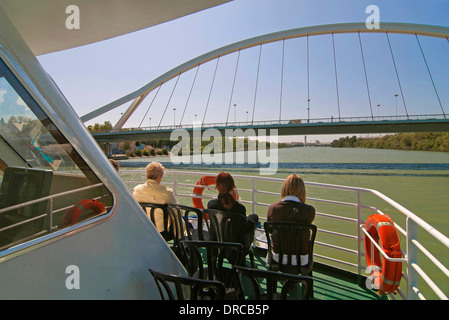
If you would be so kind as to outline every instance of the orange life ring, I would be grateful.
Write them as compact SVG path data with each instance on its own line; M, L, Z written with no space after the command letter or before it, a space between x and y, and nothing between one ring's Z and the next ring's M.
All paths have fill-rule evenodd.
M73 207L66 211L63 217L64 225L65 227L70 226L76 223L82 214L88 210L92 210L95 214L99 214L105 211L105 207L100 201L91 199L83 199L74 205Z
M371 276L379 280L378 285L379 293L383 292L388 294L396 291L399 286L402 274L402 262L390 261L384 258L381 260L379 251L374 245L372 251L371 244L371 240L365 235L364 242L367 266L378 266L371 271ZM400 238L392 220L388 215L380 214L374 214L369 216L365 224L365 228L371 236L376 241L380 240L380 246L390 258L401 258Z
M216 176L203 176L197 181L196 185L197 185L193 190L193 194L197 196L201 196L204 190L204 187L207 186L214 185L216 180ZM196 208L200 209L204 209L204 206L201 198L193 197L192 198L193 206ZM239 196L237 191L235 188L234 199L238 200Z

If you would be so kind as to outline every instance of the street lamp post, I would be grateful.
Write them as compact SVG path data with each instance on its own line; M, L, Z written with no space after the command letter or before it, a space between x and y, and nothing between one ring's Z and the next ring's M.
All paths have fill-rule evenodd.
M234 104L234 119L235 117L234 121L236 124L236 104Z
M396 102L396 119L398 119L398 113L397 109L398 105L398 99L397 101L398 95L399 94L395 94Z
M308 124L310 121L310 99L307 99L308 105L307 109L308 111Z
M176 124L175 118L175 114L176 108L173 108L174 114L174 127L176 127L176 125L175 122Z

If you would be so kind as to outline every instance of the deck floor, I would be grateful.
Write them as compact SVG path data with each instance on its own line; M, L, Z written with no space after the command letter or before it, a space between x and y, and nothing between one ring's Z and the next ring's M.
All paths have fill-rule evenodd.
M353 281L344 277L338 277L332 274L328 270L323 270L318 267L313 269L314 289L314 300L382 300L386 298L378 295L375 291L367 289L357 284L357 281ZM255 250L255 263L257 268L262 269L267 269L265 262L265 257L262 252L257 252L260 250ZM249 258L247 258L247 265L250 266Z

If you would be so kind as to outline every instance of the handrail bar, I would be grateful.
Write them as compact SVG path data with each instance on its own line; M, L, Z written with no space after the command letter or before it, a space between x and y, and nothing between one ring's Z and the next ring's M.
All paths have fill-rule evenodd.
M440 299L444 300L448 300L448 298L439 288L429 276L415 263L412 263L411 265L421 276L431 288L438 296Z
M404 258L393 258L389 257L379 245L376 240L372 238L372 237L366 229L364 225L360 225L360 227L368 238L371 240L371 244L375 246L380 252L388 261L395 262L406 262L408 261Z
M373 189L330 184L313 182L309 182L305 181L306 186L314 186L334 189L343 190L347 190L364 192L373 194L380 198L404 214L409 217L426 231L449 248L449 238L447 237L429 224L401 205L378 191ZM246 178L250 177L251 179L260 180L281 182L282 183L285 179L254 176L233 175L234 178ZM167 173L179 174L196 175L205 175L204 172L193 172L171 171L167 171ZM212 173L208 173L208 175L215 175Z
M0 209L0 215L9 211L22 208L42 202L47 201L53 201L55 198L74 194L80 192L97 188L103 186L102 182L96 184L66 191L43 197L7 207ZM34 217L15 223L9 225L0 229L0 232L2 232L21 225L26 224L33 221L44 218L47 216L52 216L54 212L51 208L50 213L47 207L46 212ZM28 237L34 237L40 234L45 231L45 233L54 228L54 226L50 225L48 230L44 230L30 236ZM21 239L15 242L18 243L24 241ZM54 211L60 211L59 209ZM8 244L9 247L12 244Z
M0 209L0 214L1 214L8 211L21 208L38 203L48 200L53 199L57 197L69 195L79 192L80 192L92 189L99 187L104 185L101 183L97 183L99 184L96 184L71 190L58 193L40 198L32 200L15 205L7 207Z
M448 278L449 276L449 270L438 260L426 249L420 243L414 239L411 241L420 249L422 253L428 257Z
M369 189L362 189L365 191L370 192L375 195L382 199L397 209L411 219L426 231L449 248L449 238L447 237L429 224L401 205L379 192L375 190Z

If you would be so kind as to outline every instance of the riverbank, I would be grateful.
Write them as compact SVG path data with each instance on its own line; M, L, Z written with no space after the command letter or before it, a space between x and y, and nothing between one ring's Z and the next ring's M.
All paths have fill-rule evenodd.
M404 150L424 151L445 152L449 152L449 133L445 132L443 133L440 132L436 133L400 133L392 135L387 135L376 138L358 138L355 136L349 137L349 136L338 139L330 143L331 147L342 148L366 148L381 149Z

